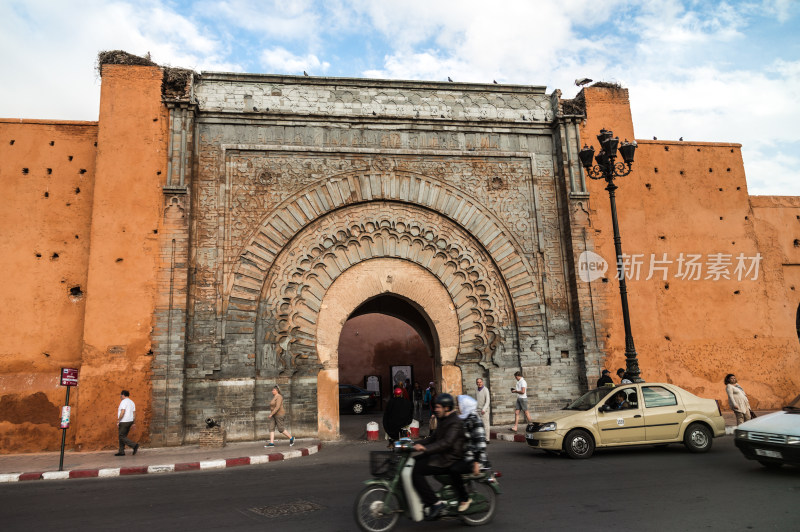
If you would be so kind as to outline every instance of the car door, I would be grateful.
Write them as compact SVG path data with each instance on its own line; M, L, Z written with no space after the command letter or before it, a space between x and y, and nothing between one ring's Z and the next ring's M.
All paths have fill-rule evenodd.
M354 395L354 391L352 387L348 385L339 385L339 407L340 411L348 411L352 406Z
M644 406L645 426L645 434L648 442L676 440L679 435L681 426L686 416L685 409L680 398L677 394L663 386L653 385L642 385L642 402Z
M618 410L604 411L602 407L611 404L612 397L621 390L627 397L636 396L637 386L628 387L620 387L596 408L597 424L602 445L616 445L632 443L640 443L645 441L645 429L641 406L632 403L626 408Z

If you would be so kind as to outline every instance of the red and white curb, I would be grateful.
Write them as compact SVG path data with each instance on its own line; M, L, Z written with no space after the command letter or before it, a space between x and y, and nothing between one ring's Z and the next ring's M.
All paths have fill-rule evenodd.
M498 440L514 442L526 442L524 433L516 433L509 431L504 432L500 432L490 431L490 439L494 439Z
M321 450L322 444L320 443L310 447L282 452L263 455L172 464L99 469L82 469L66 471L58 471L0 474L0 483L6 483L31 480L58 480L78 478L104 478L133 475L152 474L187 471L221 469L240 466L261 464L297 458L317 453Z

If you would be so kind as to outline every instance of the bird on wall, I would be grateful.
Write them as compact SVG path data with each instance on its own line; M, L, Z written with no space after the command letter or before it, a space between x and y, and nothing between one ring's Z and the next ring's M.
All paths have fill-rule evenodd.
M657 137L655 136L653 136L653 140L657 140Z
M453 82L452 78L448 76L448 82Z
M303 71L303 75L305 76L309 76L309 74L305 71Z
M593 80L589 78L585 77L581 78L579 78L575 80L575 85L578 86L582 86L592 82Z
M493 80L493 83L495 84L499 83L495 80Z
M679 141L683 141L683 137L681 137L680 136Z

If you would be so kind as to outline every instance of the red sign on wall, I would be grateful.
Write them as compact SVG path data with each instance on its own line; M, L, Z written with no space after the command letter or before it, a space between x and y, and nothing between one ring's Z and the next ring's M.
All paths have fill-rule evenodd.
M78 369L72 368L62 368L61 373L61 386L78 386Z

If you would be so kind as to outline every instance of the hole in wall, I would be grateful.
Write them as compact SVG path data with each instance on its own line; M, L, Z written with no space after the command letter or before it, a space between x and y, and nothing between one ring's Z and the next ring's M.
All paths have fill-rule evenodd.
M49 192L45 191L47 192L45 192L43 197L45 198L49 198Z
M75 239L79 239L79 235L76 234L74 237Z
M658 173L658 169L656 166L654 169L654 173Z
M158 229L154 229L153 232L153 234L158 234Z
M35 254L36 258L41 258L42 256L42 254L37 252Z
M603 278L602 281L604 283L608 283L609 281L609 279L607 278Z
M665 235L660 235L658 238L661 240L665 240L666 239Z
M749 220L749 217L747 216L744 217L745 220Z
M161 171L157 171L157 175L161 175L162 172Z
M23 175L27 175L29 173L29 169L27 168L22 168L22 173Z
M670 286L668 282L664 284L664 288L665 290L669 290Z
M664 146L664 150L667 151L669 151L669 146Z
M71 299L80 299L83 295L83 293L80 286L74 286L69 289Z
M699 148L697 148L696 151L699 152L702 150Z
M80 169L79 173L81 174L85 174L86 173L86 169Z
M50 357L50 354L47 352L43 352L42 354L46 357Z
M666 336L664 337L666 341L671 341L671 338L668 336Z
M75 188L75 193L78 194L81 192L80 188L78 187Z
M721 188L717 189L721 192L723 191L723 188Z
M51 260L56 261L54 260L58 260L59 256L59 254L55 252L51 255Z
M651 189L651 185L650 183L646 183L645 186L649 191Z
M13 140L10 140L10 145L14 145L15 144L15 140L11 139Z
M684 170L680 170L680 175L684 175Z
M708 169L709 173L711 173L714 171L712 170L714 169L710 168Z
M117 258L115 262L119 263L123 261L123 258Z
M742 189L740 188L742 187L738 187L737 185L736 189L737 191Z
M726 170L727 172L731 172L731 168L727 168Z
M68 161L71 161L69 162L73 161L73 156L71 155L68 156Z
M736 295L740 294L740 290L735 290L733 293Z
M49 143L50 146L54 146L54 144L55 144L53 140L52 139Z
M794 239L793 243L794 247L800 247L800 239Z
M722 222L723 218L724 217L719 217L719 221L720 219Z
M52 168L47 168L46 171L47 174L50 175L52 174Z

